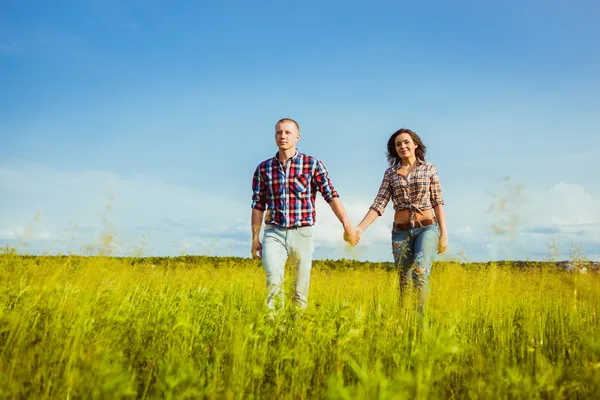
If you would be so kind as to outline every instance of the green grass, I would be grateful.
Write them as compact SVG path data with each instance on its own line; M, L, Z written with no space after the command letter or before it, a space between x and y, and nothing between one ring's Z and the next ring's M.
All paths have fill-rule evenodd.
M211 258L182 258L169 260L63 257L25 257L6 253L0 257L0 397L20 399L41 398L157 398L330 399L475 398L575 398L588 399L600 396L600 277L596 274L578 275L541 268L518 269L485 265L465 267L454 263L435 264L430 299L423 320L413 310L410 300L399 306L397 275L382 264L359 264L344 262L314 263L308 308L301 319L290 318L289 310L274 322L264 314L265 277L258 261ZM293 275L290 271L286 280L291 283Z

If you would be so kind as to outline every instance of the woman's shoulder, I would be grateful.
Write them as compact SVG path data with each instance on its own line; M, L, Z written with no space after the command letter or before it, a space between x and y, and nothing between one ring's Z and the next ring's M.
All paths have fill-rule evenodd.
M396 170L396 167L393 165L391 165L386 168L384 172L384 175L391 175L395 174Z
M432 163L427 161L422 161L420 165L428 170L432 170L433 171L437 170L436 166Z

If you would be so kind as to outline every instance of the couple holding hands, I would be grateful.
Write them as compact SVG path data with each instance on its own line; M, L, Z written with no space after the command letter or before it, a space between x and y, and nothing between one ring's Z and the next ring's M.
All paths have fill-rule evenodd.
M441 187L437 170L434 165L425 161L426 147L417 134L408 129L401 129L392 134L387 143L387 159L389 164L375 199L362 221L354 229L321 161L298 151L295 146L300 137L300 130L297 122L289 118L283 118L275 126L275 139L278 150L275 156L260 163L255 170L252 182L252 258L262 258L267 282L267 307L272 310L283 305L284 297L283 290L284 268L289 255L296 263L297 273L294 301L299 308L307 307L313 249L313 227L316 215L315 207L316 191L320 192L344 227L344 240L354 246L358 244L363 233L382 213L391 198L395 212L391 236L392 248L395 264L399 272L401 295L412 281L419 294L419 308L423 307L428 289L429 277L434 256L444 252L448 244L448 240ZM262 243L259 237L263 220L265 225Z

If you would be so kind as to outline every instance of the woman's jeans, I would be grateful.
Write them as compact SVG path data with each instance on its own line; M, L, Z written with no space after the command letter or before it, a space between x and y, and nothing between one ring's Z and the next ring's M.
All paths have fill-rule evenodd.
M297 269L294 302L296 306L303 309L307 306L313 251L313 226L287 229L272 225L267 225L264 231L262 257L267 283L267 305L270 310L282 308L284 304L284 292L283 288L285 266L288 256L292 259Z
M425 227L417 227L406 230L392 230L392 248L395 264L400 276L400 293L401 299L406 294L408 286L412 283L418 292L419 296L419 311L423 311L426 299L429 289L429 280L433 259L437 251L437 246L440 233L438 224L435 223Z

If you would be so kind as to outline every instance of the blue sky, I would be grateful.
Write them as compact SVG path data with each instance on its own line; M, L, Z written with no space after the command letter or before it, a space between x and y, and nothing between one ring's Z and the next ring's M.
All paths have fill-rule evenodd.
M417 131L429 148L427 158L439 168L444 193L450 236L449 259L544 259L555 242L565 260L574 245L590 259L600 260L600 184L594 162L600 147L600 5L594 1L410 2L254 2L220 1L188 2L93 0L47 2L3 0L0 7L0 242L34 253L93 252L108 248L114 254L176 255L176 253L249 256L251 176L257 164L275 153L274 123L285 115L299 120L302 136L297 148L322 160L355 225L362 219L375 195L385 168L385 145L389 135L402 126ZM391 260L389 227L393 216L392 204L365 234L360 246L350 251L341 238L341 227L323 200L317 204L316 258L355 258L363 260ZM104 240L110 235L116 239L108 246Z

